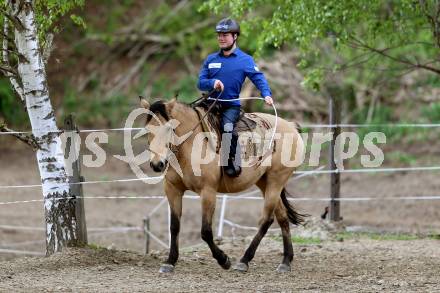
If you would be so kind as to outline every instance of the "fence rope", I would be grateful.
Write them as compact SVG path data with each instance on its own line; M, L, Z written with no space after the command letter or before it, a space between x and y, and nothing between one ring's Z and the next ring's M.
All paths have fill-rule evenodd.
M433 128L440 127L440 123L396 123L376 124L366 123L364 124L301 124L302 128L358 128L372 128L376 127L385 128L424 128ZM131 131L141 130L145 128L105 128L103 129L84 129L75 131L74 132L79 133L106 132ZM73 131L63 131L65 130L51 131L47 132L46 130L38 129L33 130L19 131L4 132L0 132L0 136L1 135L28 134L41 132L50 133L54 133L73 132Z
M440 127L440 123L396 123L398 124L389 123L387 124L301 124L302 129L303 128L375 128L373 127L381 128L394 128L392 127L399 128L431 128Z
M241 229L246 230L258 231L259 228L257 227L246 226L237 224L229 220L225 219L224 218L224 223L232 227ZM281 231L281 229L279 228L272 228L267 231L270 232Z
M168 250L169 247L166 243L161 240L155 235L152 232L145 228L144 231L146 233L154 240L158 243L165 248L167 248Z
M123 232L128 231L142 231L142 227L130 226L115 226L113 227L105 227L87 228L88 232L104 232L108 231L112 232L119 231ZM30 226L26 226L4 225L0 225L0 229L5 230L14 230L35 231L44 231L47 229L43 227Z
M80 182L66 182L55 184L57 183L51 184L54 185L78 185L97 184L114 183L127 182L153 180L162 179L165 177L162 175L160 176L149 177L133 178L125 178L121 179L105 180L88 181ZM30 185L16 185L0 186L0 189L17 188L25 188L42 187L42 184L34 184Z
M0 247L0 253L18 254L28 255L37 256L45 256L45 253L34 251L17 250L11 249L1 249Z
M141 181L149 179L150 180L155 180L160 178L164 179L164 175L160 175L162 176L150 177L136 178L116 179L112 180L94 181L72 182L74 183L62 183L63 185L66 184L76 185L81 184L96 184L111 183L122 182ZM17 188L25 188L38 187L42 187L42 184L34 184L32 185L18 185L0 186L0 189ZM298 178L298 179L309 175L313 175L315 172L324 168L324 166L323 166L311 171L306 171L302 174L298 174L300 175L293 178ZM296 174L294 171L293 175Z
M328 174L337 173L371 173L394 172L406 172L429 171L440 171L440 166L427 166L425 167L409 167L387 168L347 169L341 170L337 169L333 170L318 170L294 171L293 174L296 175ZM60 185L95 184L117 183L124 182L140 181L151 180L163 179L165 176L158 176L154 177L133 178L121 179L108 180L96 181L89 181L70 183L59 183ZM25 188L42 187L42 184L34 184L32 185L6 185L0 186L0 189Z
M0 225L0 229L7 230L22 230L27 231L25 230L38 231L45 231L46 229L42 227L38 227L24 226L4 225Z
M336 198L327 197L311 196L298 197L292 198L288 198L288 200L293 202L298 201L354 201L352 202L361 201L376 201L399 200L439 200L440 196L435 195L433 196L411 196L389 197L380 197L356 196ZM86 199L139 199L143 200L158 199L163 199L165 196L89 196L85 197L76 197L54 198L47 200L62 200L79 198ZM28 200L20 201L4 202L0 202L0 205L6 205L41 202L44 202L44 199L40 199L36 200ZM228 200L265 200L261 197L245 196L235 198L228 195ZM199 199L199 196L192 196L186 195L182 198L187 199ZM217 199L221 199L226 195L217 195Z

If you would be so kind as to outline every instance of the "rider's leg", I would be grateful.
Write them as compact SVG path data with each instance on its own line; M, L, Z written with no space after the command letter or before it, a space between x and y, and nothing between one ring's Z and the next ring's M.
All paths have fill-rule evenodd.
M237 151L238 141L238 134L235 129L235 127L239 119L240 115L240 106L234 106L232 107L223 107L222 112L221 126L222 134L222 166L226 165L226 157L228 160L225 170L228 176L237 176L240 174L241 170L240 152Z

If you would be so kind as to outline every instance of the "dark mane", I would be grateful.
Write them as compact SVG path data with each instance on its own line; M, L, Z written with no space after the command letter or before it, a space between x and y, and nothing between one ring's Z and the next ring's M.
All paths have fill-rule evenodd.
M162 100L154 102L150 107L149 110L153 113L157 115L161 115L166 121L169 121L169 117L164 103ZM152 115L148 114L147 117L146 123L148 123L151 121L152 117Z
M162 100L160 100L155 102L150 106L149 110L156 115L160 115L167 121L171 120L166 109L165 102ZM211 112L209 112L206 118L208 122L214 129L219 130L219 126L220 122L217 113L218 109L213 108ZM189 104L178 101L179 104L190 109L194 109L195 106L202 107L207 111L211 103L204 102L206 103L201 103L197 105L191 103ZM151 120L153 115L147 114L147 118L146 123L147 125ZM199 120L201 117L199 116Z

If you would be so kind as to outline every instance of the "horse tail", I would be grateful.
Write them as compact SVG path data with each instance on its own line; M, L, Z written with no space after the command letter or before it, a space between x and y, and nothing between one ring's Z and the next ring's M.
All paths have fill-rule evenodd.
M304 218L310 216L306 214L301 214L297 212L287 199L287 195L291 196L290 195L285 188L283 188L281 193L281 197L283 205L284 205L287 211L287 215L289 219L290 222L295 225L299 225L303 224L305 220Z

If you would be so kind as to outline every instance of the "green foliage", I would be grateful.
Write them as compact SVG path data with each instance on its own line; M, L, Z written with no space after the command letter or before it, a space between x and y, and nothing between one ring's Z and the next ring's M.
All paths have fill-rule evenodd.
M415 165L416 165L417 161L417 157L413 155L409 154L399 151L393 151L395 152L388 153L386 156L387 160L393 161L397 161L406 166Z
M100 6L105 7L111 7L111 9L106 10L105 18L99 18L91 17L87 24L87 30L86 30L88 34L100 34L101 40L109 44L111 44L114 40L114 34L119 28L123 27L124 23L124 17L127 13L133 1L120 1L108 0L100 0L99 2Z
M252 32L245 32L253 35L257 41L257 49L260 53L267 46L279 47L287 43L293 44L299 48L303 54L303 58L314 60L315 64L309 64L312 68L324 69L329 66L329 70L353 68L358 64L368 68L383 68L395 71L400 71L409 67L405 62L421 64L435 60L438 55L440 36L434 29L427 14L432 13L439 4L437 0L428 0L425 7L419 1L405 0L349 0L345 1L333 0L277 0L273 1L265 0L244 1L240 0L208 0L201 7L201 11L211 11L217 14L228 13L246 23L252 23ZM305 83L315 89L318 81L323 75L311 70L311 75ZM328 56L333 49L338 55ZM390 54L390 58L384 57L383 53ZM378 49L377 53L366 48Z
M74 14L73 14L71 15L70 16L70 17L73 22L74 23L79 26L83 28L83 29L87 29L87 26L85 22L82 17Z
M158 78L158 80L153 84L152 97L154 99L159 99L168 100L172 98L178 93L178 100L187 103L194 101L200 95L196 87L197 77L189 75L179 79L177 83L172 82L170 79L163 75ZM175 86L169 86L174 85Z
M427 78L417 81L416 86L421 86L419 87L428 86L435 88L440 88L440 76L432 74L427 77Z
M64 114L76 113L76 120L79 125L83 126L96 125L105 125L109 127L119 127L123 118L128 116L128 114L133 108L133 97L120 94L116 94L106 98L97 98L93 96L82 94L78 94L74 89L69 89L63 99L62 109Z
M393 112L391 108L387 106L380 106L375 109L374 113L370 122L371 126L358 128L357 127L356 131L362 141L367 134L371 132L382 132L386 135L387 139L387 143L393 140L398 140L411 133L412 133L418 129L403 127L398 127L386 126L386 124L391 124L396 122L396 119L392 116ZM362 124L366 123L367 119L368 107L367 107L354 111L353 119L354 123ZM403 123L405 122L400 120L398 123Z
M53 31L53 32L57 33L61 30L58 22L62 17L66 15L71 11L77 8L81 8L84 6L85 0L35 0L35 6L36 18L38 26L38 34L41 41L44 42L45 38L49 32ZM85 27L85 23L83 19L79 16L71 13L70 17L72 21L76 24L80 26Z
M430 122L435 123L440 123L440 102L436 102L438 103L432 103L431 105L427 106L422 109L422 116Z
M59 27L58 22L60 18L66 15L71 11L78 7L83 7L84 3L84 0L37 0L33 2L36 21L38 28L38 34L42 47L45 47L46 38L49 32L59 32ZM7 123L15 126L24 124L26 115L22 108L22 106L12 90L9 80L2 78L0 81L0 114ZM73 22L85 28L85 23L81 17L72 13L71 18ZM5 11L9 10L7 2L3 0L0 3L1 9ZM10 54L9 62L14 66L16 55ZM0 17L0 26L2 27L5 20L3 12ZM14 39L12 34L13 30L9 30L11 40Z
M10 84L8 79L4 78L0 78L0 118L4 120L8 125L12 125L21 126L27 121L26 114L19 100L15 95Z
M311 69L305 77L302 83L303 86L314 91L319 91L320 89L320 84L323 78L324 74L323 70L321 69Z

